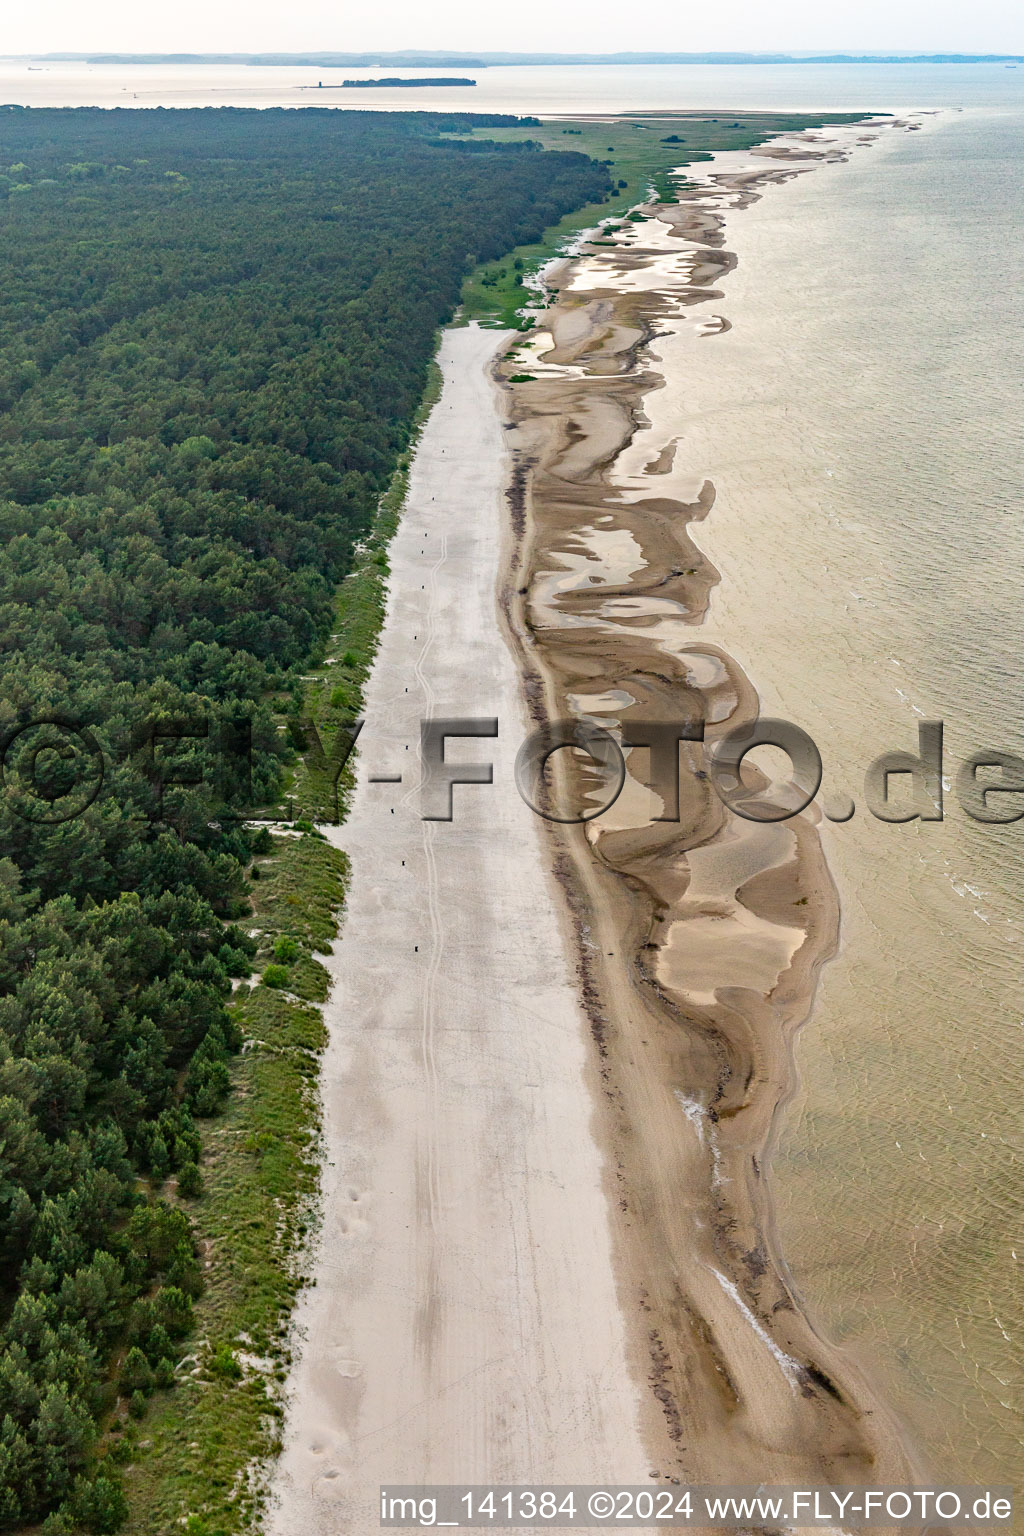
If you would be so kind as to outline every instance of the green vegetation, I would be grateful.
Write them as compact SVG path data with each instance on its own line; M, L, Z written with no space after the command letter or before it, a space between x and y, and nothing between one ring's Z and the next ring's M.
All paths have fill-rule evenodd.
M342 88L406 88L452 86L473 86L477 83L473 79L465 77L430 77L420 76L415 78L391 77L364 79L347 79L342 82Z
M174 1536L184 1528L194 1536L233 1535L251 1527L263 1503L262 1485L251 1465L278 1450L285 1380L290 1360L287 1323L303 1279L300 1266L304 1239L315 1221L319 1116L316 1074L326 1034L317 1004L326 997L328 975L315 955L328 950L344 895L347 861L320 837L274 837L272 850L260 859L251 926L259 930L258 966L288 946L292 997L262 986L240 989L230 1010L246 1048L232 1061L232 1090L204 1138L204 1195L189 1208L195 1235L204 1259L205 1292L195 1304L195 1328L173 1392L154 1391L143 1428L107 1436L107 1454L121 1463L129 1513L125 1536Z
M242 1475L250 1454L273 1445L283 1320L300 1279L287 1269L315 1177L311 1099L327 975L312 956L330 940L343 866L306 820L269 862L270 837L244 823L251 800L274 803L296 745L277 726L302 714L303 673L345 618L343 678L332 681L332 709L358 696L379 618L386 522L379 499L405 467L438 327L452 314L467 266L529 240L607 183L588 159L438 136L473 124L450 116L309 112L0 111L0 665L0 929L0 1528L46 1521L46 1534L113 1531L127 1518L140 1533L236 1530L252 1517L255 1496ZM251 777L237 766L239 718L251 724Z
M569 245L574 238L603 219L625 217L632 206L652 199L674 202L679 180L671 174L676 167L708 160L715 151L748 149L776 134L820 125L858 121L864 114L787 114L767 113L710 114L681 112L669 114L635 114L610 121L550 119L536 125L492 129L487 134L500 142L529 141L549 150L568 146L604 163L614 186L599 198L566 214L546 230L540 240L517 246L512 256L480 264L464 283L462 318L505 328L529 329L534 320L517 312L528 304L539 314L544 306L543 295L533 296L523 282Z
M389 569L387 551L397 526L408 488L409 467L415 443L442 389L441 368L432 360L428 370L426 387L413 421L409 446L399 459L389 487L382 497L370 531L357 553L353 568L337 590L330 646L332 654L306 679L302 707L303 719L314 722L329 762L320 766L316 754L307 751L288 786L289 804L321 821L343 821L354 781L351 759L336 779L330 767L339 728L360 715L364 687L375 655L386 606Z

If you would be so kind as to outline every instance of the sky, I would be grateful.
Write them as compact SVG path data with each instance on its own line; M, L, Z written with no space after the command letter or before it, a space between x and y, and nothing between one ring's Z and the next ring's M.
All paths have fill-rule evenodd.
M37 0L33 6L7 7L0 42L3 52L88 51L156 52L446 49L526 51L821 51L1024 52L1024 8L1018 0L834 0L730 0L723 4L681 4L679 0L648 0L640 10L599 0L518 0L495 5L469 0L323 0L176 0L172 3L141 4L136 0Z

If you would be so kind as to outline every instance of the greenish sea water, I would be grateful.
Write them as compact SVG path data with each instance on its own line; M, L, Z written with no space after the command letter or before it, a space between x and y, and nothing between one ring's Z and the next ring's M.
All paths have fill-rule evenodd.
M859 805L852 821L822 828L843 907L841 953L824 971L815 1009L796 1046L800 1090L779 1118L774 1177L783 1247L797 1285L826 1333L852 1350L902 1415L926 1462L947 1477L1024 1481L1024 824L980 826L948 794L945 821L886 825L864 811L863 770L887 748L915 749L920 718L945 721L947 789L968 752L993 746L1024 755L1024 507L1021 494L1020 379L1024 342L1024 180L1021 175L1024 112L1010 105L944 114L768 192L755 206L729 215L726 243L740 259L711 308L732 322L725 335L699 337L692 327L658 344L667 387L652 405L657 433L675 410L681 433L674 479L715 481L719 500L697 538L722 573L706 634L736 655L759 688L766 712L794 719L814 736L825 763L824 789L851 794Z

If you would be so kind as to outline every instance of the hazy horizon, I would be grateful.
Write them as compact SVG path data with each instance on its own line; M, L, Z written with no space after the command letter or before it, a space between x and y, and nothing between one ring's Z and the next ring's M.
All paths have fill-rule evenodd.
M131 0L98 0L86 10L68 0L43 0L41 7L7 18L4 57L65 53L195 53L451 51L577 53L657 52L1011 54L1024 53L1024 14L1014 0L978 0L966 14L958 0L865 0L856 6L821 7L808 0L779 0L769 13L753 0L737 0L727 11L683 16L666 0L650 0L641 26L621 13L597 13L582 0L567 0L556 11L536 0L521 0L514 14L483 10L465 0L439 0L427 10L413 0L388 0L382 8L340 16L330 0L300 0L285 13L271 0L251 0L244 10L233 0L182 0L174 9L142 10ZM514 47L522 37L543 39L541 46Z
M707 57L729 60L738 57L762 58L768 63L782 56L810 60L825 55L845 56L853 62L861 58L894 57L911 61L918 57L953 55L973 58L1021 56L1024 49L904 48L864 45L824 45L811 49L777 47L772 49L750 48L670 50L611 49L593 53L583 49L545 50L504 50L485 47L474 49L462 44L450 47L439 45L428 47L329 47L279 48L270 46L257 49L188 47L157 49L97 47L32 49L17 53L0 51L0 58L86 59L100 54L112 57L195 58L230 58L253 59L275 56L297 59L309 57L354 56L389 58L420 57L427 59L442 56L457 58L475 56L504 63L521 59L566 61L578 58L593 62L632 60L660 62Z
M388 60L422 59L425 65L438 58L470 61L479 59L482 65L518 64L631 63L656 65L675 62L709 62L762 61L767 64L788 60L813 62L833 58L855 63L891 59L907 62L953 57L969 61L1024 59L1024 47L986 50L824 46L813 49L786 49L674 50L662 52L626 50L590 53L579 50L520 52L464 47L353 49L308 47L300 49L266 48L255 50L179 48L167 49L95 48L31 50L20 53L0 53L0 59L81 62L96 58L117 61L264 61L272 58L297 63L307 60L349 59Z

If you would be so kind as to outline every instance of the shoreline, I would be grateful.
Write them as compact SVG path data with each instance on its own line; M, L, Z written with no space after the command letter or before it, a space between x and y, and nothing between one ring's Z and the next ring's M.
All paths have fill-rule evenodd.
M689 771L680 778L680 825L657 823L643 781L629 776L619 803L585 829L548 826L553 861L575 922L580 978L599 1060L594 1079L615 1171L610 1181L620 1293L630 1316L637 1373L646 1378L645 1429L659 1475L686 1480L851 1481L912 1476L916 1460L853 1358L821 1337L800 1303L779 1246L765 1166L779 1117L796 1086L792 1042L811 1009L818 974L838 944L839 904L816 827L816 807L784 824L744 823L728 814L696 775L702 759L685 744ZM690 503L657 496L657 476L671 467L673 443L658 443L627 490L615 470L646 424L642 400L661 385L653 350L659 328L694 304L725 297L715 286L736 262L724 247L726 215L755 201L764 186L848 155L827 138L805 135L751 152L770 163L738 172L702 166L707 185L688 183L675 205L648 204L624 239L602 232L557 274L558 303L499 370L511 392L517 472L512 502L520 545L507 573L503 601L534 719L575 714L612 728L624 719L706 717L708 741L757 712L754 686L730 656L700 642L700 624L718 578L690 534L714 504L708 482ZM594 784L560 765L578 797ZM849 137L866 143L882 129L874 124ZM729 322L717 315L701 335L719 334Z

